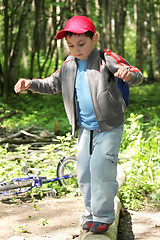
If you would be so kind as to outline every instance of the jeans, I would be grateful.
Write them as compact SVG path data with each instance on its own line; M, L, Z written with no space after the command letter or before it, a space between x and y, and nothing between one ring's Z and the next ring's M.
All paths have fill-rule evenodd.
M118 189L118 183L116 179L117 173L117 169L118 155L120 147L123 131L123 125L118 127L108 131L102 133L98 130L92 131L93 135L93 138L90 137L91 131L82 127L81 127L79 131L78 142L77 167L77 175L79 186L82 196L86 211L84 214L84 221L95 221L107 223L111 223L115 220L114 203L114 198L117 193Z

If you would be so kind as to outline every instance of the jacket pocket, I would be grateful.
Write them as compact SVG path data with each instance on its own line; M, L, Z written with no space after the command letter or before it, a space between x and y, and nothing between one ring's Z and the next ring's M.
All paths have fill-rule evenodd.
M99 94L98 99L99 106L101 114L103 119L108 120L116 118L120 114L124 114L126 110L126 105L124 100L119 90L114 82L112 82L112 86L103 92Z

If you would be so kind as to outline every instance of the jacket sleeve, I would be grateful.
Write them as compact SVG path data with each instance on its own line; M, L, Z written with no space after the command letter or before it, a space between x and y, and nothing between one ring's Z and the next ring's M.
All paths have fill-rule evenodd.
M133 66L129 65L131 64L119 55L113 52L109 49L105 49L104 52L105 60L107 65L109 69L113 74L116 73L118 69L122 67L126 67L131 73L132 75L132 79L128 82L132 85L136 85L141 84L143 80L143 76L141 71L137 68Z
M49 77L42 79L33 79L30 88L29 86L29 90L30 90L35 93L45 94L49 94L48 95L56 93L61 91L61 84L60 77L61 73L60 69L58 70Z

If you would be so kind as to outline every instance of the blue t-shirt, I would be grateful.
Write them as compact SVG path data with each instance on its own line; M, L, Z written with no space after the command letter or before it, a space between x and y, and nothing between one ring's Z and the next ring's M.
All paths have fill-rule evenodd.
M85 128L92 130L98 129L99 127L96 118L92 103L89 87L87 75L87 60L79 61L78 59L78 67L75 85L77 102L78 106L78 123Z

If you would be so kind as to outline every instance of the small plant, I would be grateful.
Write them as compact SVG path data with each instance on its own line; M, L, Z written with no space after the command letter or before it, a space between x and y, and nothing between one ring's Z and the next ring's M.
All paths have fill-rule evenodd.
M44 226L49 224L48 223L46 219L42 218L39 219L40 225Z
M21 225L20 225L16 231L22 233L29 233L29 232L26 227L27 226Z
M40 210L39 209L35 203L34 205L34 210L36 211Z

